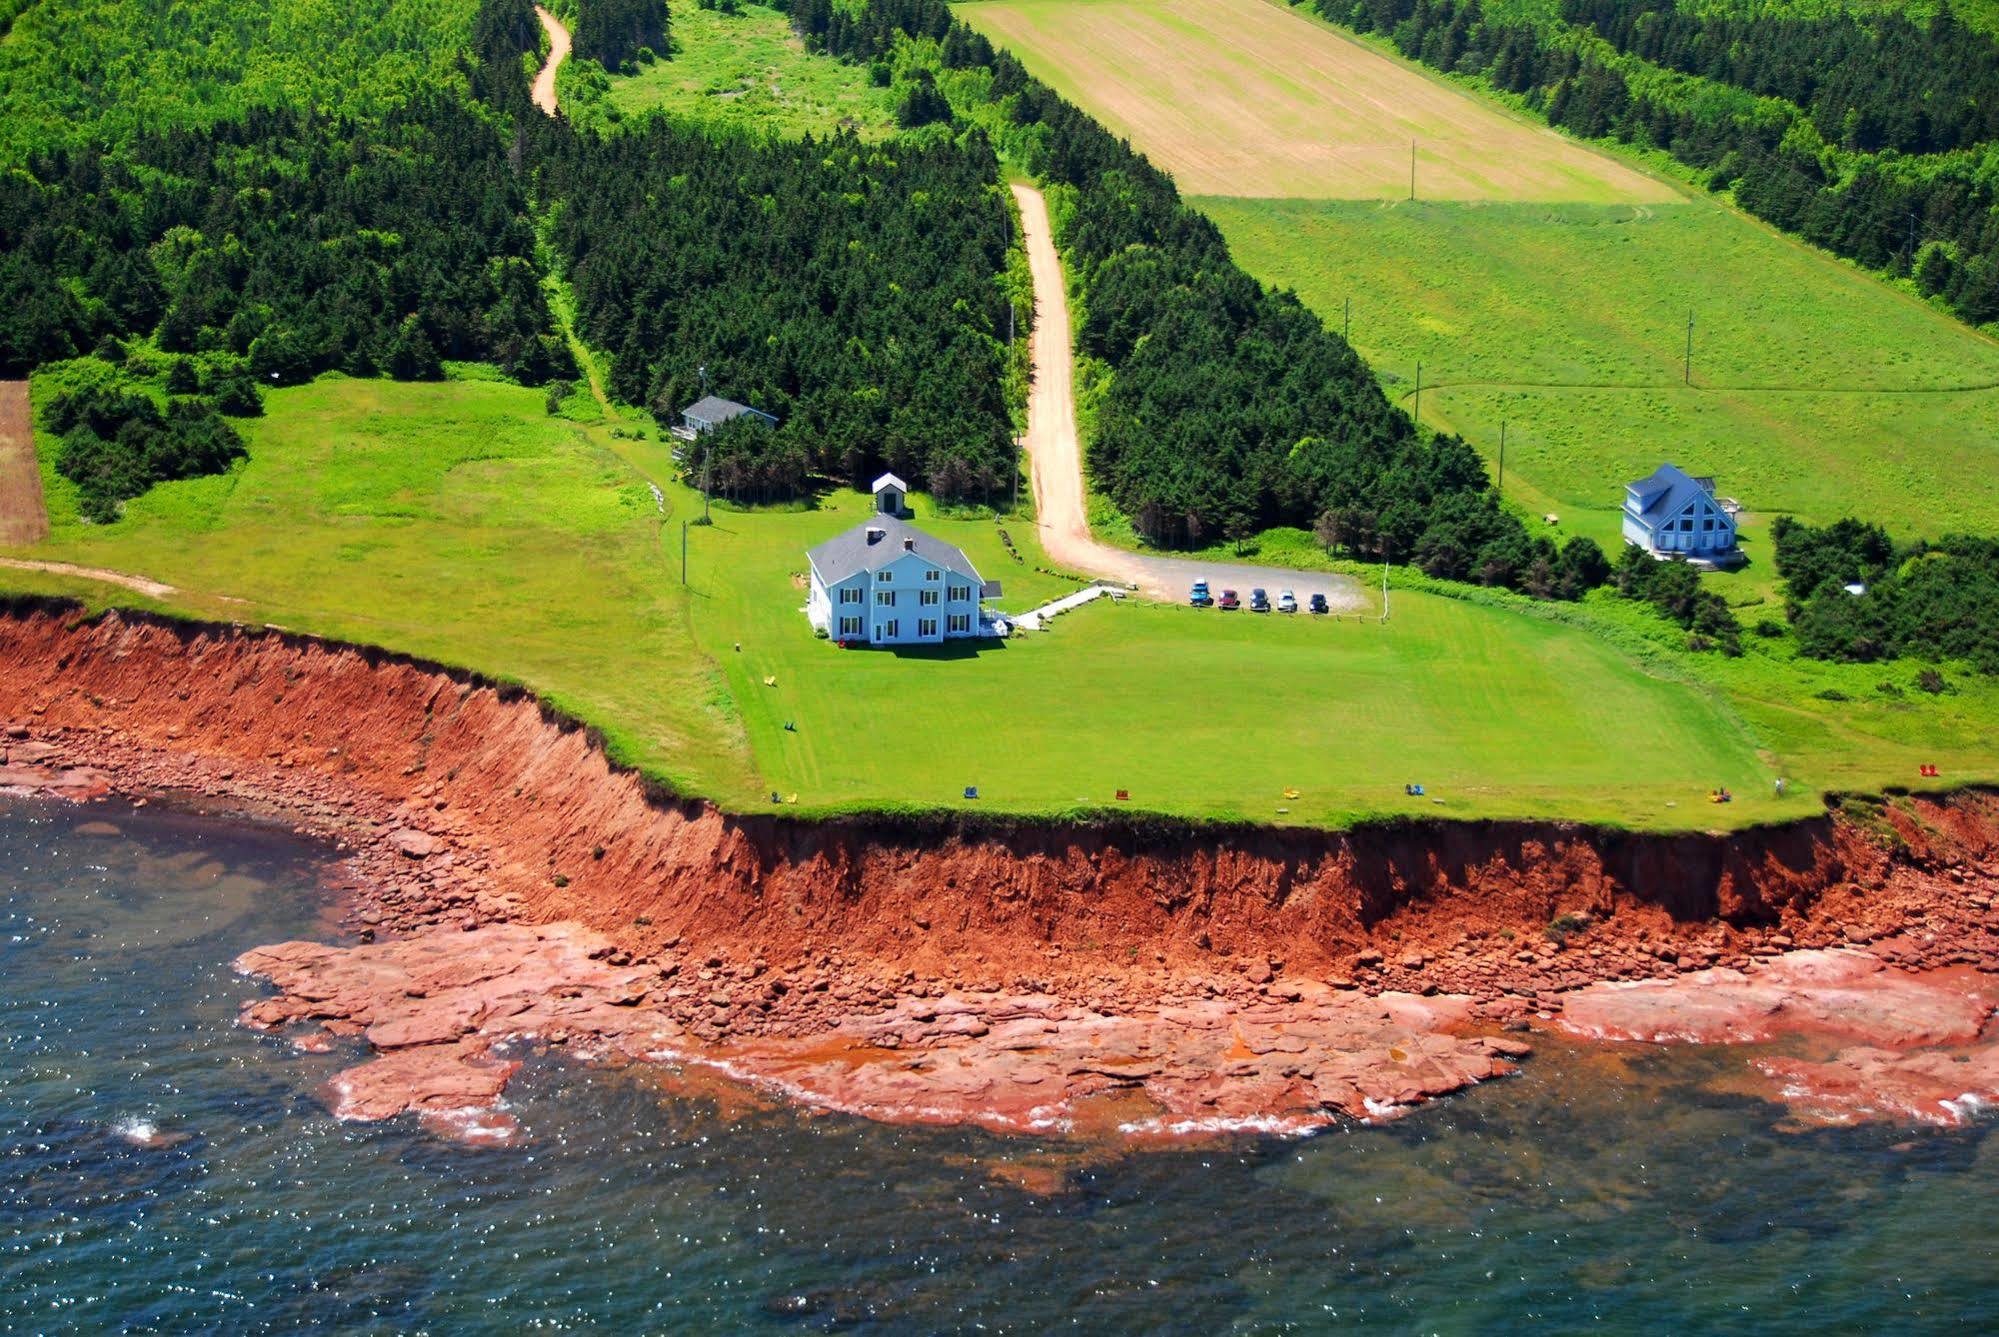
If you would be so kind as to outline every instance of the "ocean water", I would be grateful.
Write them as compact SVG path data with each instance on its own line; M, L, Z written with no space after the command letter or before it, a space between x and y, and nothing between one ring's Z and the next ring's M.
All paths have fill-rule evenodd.
M515 1149L467 1151L406 1125L340 1125L313 1096L344 1056L306 1057L233 1025L237 1004L258 989L227 966L246 946L329 932L316 886L326 851L296 839L189 815L0 800L0 1331L1142 1332L1861 1331L1999 1327L1999 1152L1987 1129L1783 1131L1780 1110L1727 1089L1741 1053L1547 1047L1523 1071L1384 1127L1128 1156L800 1113L712 1083L535 1058L509 1098L529 1136ZM1013 1180L1035 1171L1059 1181L1055 1192L1028 1192Z

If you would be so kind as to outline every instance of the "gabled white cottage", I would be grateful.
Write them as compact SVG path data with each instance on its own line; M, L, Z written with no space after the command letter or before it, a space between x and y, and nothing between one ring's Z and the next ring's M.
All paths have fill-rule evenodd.
M886 472L874 481L872 487L877 513L900 517L906 513L907 484L892 472Z
M982 619L982 599L1000 596L999 582L985 582L960 549L923 533L895 516L879 514L809 551L810 590L806 611L811 624L838 641L857 644L894 645L937 643L950 639L994 634Z
M1715 496L1715 479L1690 476L1671 464L1663 464L1649 477L1628 484L1622 524L1624 538L1659 558L1681 558L1724 566L1740 561L1735 518Z

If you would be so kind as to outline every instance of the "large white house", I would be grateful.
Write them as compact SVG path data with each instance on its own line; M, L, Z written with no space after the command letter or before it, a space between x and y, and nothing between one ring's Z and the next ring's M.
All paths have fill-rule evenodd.
M806 612L813 626L839 642L885 646L941 643L945 640L995 634L983 617L982 600L1000 596L999 582L985 582L959 548L926 535L895 515L879 514L809 551L810 589Z
M1715 479L1691 476L1671 464L1662 464L1651 476L1628 484L1621 529L1628 543L1641 547L1659 559L1676 558L1726 567L1743 560L1737 544L1736 517L1715 495Z

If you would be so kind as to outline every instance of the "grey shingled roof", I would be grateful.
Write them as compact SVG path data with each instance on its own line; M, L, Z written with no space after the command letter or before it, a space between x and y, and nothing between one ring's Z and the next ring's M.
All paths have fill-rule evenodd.
M959 548L934 538L895 517L878 514L808 551L808 559L827 585L837 584L862 571L873 572L905 555L904 539L914 540L911 551L938 566L981 584L981 577ZM869 529L885 530L882 538L872 545L866 541Z
M1677 515L1695 497L1708 495L1708 490L1698 481L1672 464L1662 464L1654 473L1628 485L1636 494L1640 517L1650 524L1663 517Z
M770 417L750 406L709 394L683 410L682 416L711 424L718 424L746 414L755 414L760 417Z

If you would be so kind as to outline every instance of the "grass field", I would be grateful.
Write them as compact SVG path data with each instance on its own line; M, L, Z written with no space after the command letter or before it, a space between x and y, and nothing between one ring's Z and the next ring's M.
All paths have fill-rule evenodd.
M780 10L746 3L735 16L690 5L674 7L671 26L672 58L643 66L632 76L607 76L585 61L564 83L564 99L582 122L620 119L658 110L756 134L794 137L851 128L870 138L894 129L895 90L870 86L865 69L808 54ZM591 81L602 90L593 95Z
M1615 540L1623 484L1667 458L1719 480L1754 513L1748 535L1755 554L1759 522L1780 511L1822 521L1857 513L1902 533L1999 532L1999 488L1964 486L1999 469L1999 345L1874 279L1704 202L1648 207L1379 205L1206 198L1196 203L1222 226L1238 259L1265 280L1291 288L1337 327L1352 299L1352 340L1407 408L1418 361L1423 364L1425 421L1459 430L1494 459L1501 419L1508 421L1508 494L1533 513L1556 512L1576 531ZM1687 315L1695 316L1693 385L1681 384Z
M839 651L802 633L802 562L784 556L860 517L859 498L840 511L724 519L722 581L696 581L696 634L722 661L762 771L777 789L819 804L954 803L966 784L978 785L984 805L1038 812L1107 803L1124 787L1137 807L1210 816L1334 823L1384 811L1593 816L1659 824L1714 782L1760 798L1768 782L1746 731L1695 689L1649 677L1600 640L1566 626L1412 593L1389 626L1100 602L1059 620L1052 631L978 649L910 652ZM982 572L1008 581L1010 610L1074 587L1045 578L1021 590L1022 568L973 555ZM1656 756L1645 775L1632 776L1629 756ZM1412 801L1400 789L1421 780L1431 796Z
M1636 656L1584 628L1423 594L1400 595L1389 627L1098 603L1058 622L1054 631L968 652L841 651L813 637L801 614L805 548L859 520L866 500L839 493L815 511L715 512L715 525L691 530L690 587L678 587L678 520L698 513L699 498L671 481L663 444L611 437L608 424L547 417L540 393L482 379L419 386L332 377L268 396L269 416L247 423L251 457L235 474L156 487L115 526L82 525L50 474L55 532L32 556L136 572L181 587L167 603L178 610L363 640L520 680L603 728L620 754L683 787L741 808L765 807L771 790L798 795L800 812L878 805L956 805L965 784L980 785L985 809L1045 813L1107 803L1121 786L1137 808L1185 815L1328 823L1393 812L1593 818L1646 826L1701 826L1811 810L1803 790L1780 808L1767 794L1773 766L1738 713L1701 688L1647 673ZM994 520L920 515L922 526L964 547L1015 612L1076 587L1046 572L1029 523L1006 523L1024 559L1007 556ZM75 578L0 569L0 587L134 599ZM1717 811L1699 797L1716 782L1734 787L1745 801ZM669 514L656 510L645 476L664 479ZM1419 779L1442 806L1401 792Z
M94 527L76 520L72 486L51 471L44 474L54 531L33 555L142 573L187 591L173 606L201 615L255 621L373 643L529 683L606 729L627 756L702 792L754 793L749 767L710 667L689 644L684 605L668 587L658 514L642 479L607 448L605 431L545 415L540 392L485 380L416 386L333 377L268 396L269 415L242 423L252 458L234 473L161 486L132 502L119 525ZM72 580L4 571L5 583L73 592L89 588Z
M1409 193L1411 143L1415 140L1418 195L1430 199L1654 203L1679 198L1672 187L1398 62L1268 0L979 0L955 7L960 17L1025 60L1038 76L1141 148L1189 193L1260 197L1404 199Z

